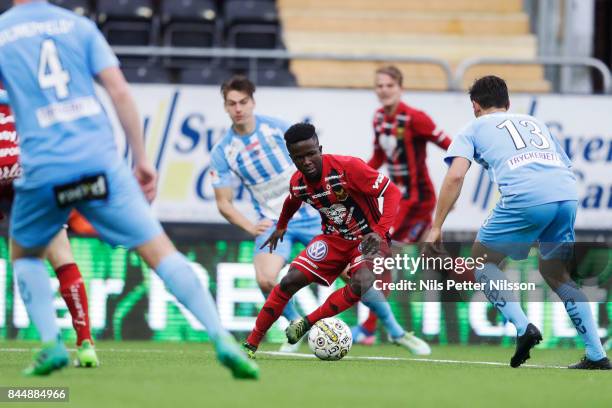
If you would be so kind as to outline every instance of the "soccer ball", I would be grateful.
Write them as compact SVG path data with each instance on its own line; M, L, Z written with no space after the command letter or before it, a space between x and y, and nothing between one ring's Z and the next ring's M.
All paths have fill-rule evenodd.
M326 318L317 322L310 329L308 337L308 344L315 356L322 360L333 361L342 359L349 351L352 345L352 336L351 331L347 325L342 321L336 318Z

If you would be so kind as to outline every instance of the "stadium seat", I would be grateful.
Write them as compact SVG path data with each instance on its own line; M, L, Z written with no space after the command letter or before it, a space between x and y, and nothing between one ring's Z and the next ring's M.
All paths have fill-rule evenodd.
M225 4L224 21L228 48L271 49L283 48L281 33L278 21L278 15L275 1L257 0L228 0ZM230 67L236 69L248 68L248 59L237 58L229 61ZM283 61L261 61L261 66L272 67L280 65Z
M220 46L220 32L217 8L215 3L211 0L182 0L178 1L166 0L161 3L162 37L163 45L174 47L208 48ZM218 59L206 58L166 57L163 64L168 67L180 67L199 66L203 64L218 63Z
M78 14L83 16L90 17L92 12L91 2L88 0L50 0L50 3L54 4L72 11Z
M272 68L270 69L264 69L258 70L255 77L257 86L273 86L286 87L297 86L296 78L288 69L284 68Z
M122 71L128 82L133 83L167 83L172 82L170 73L162 67L151 65L144 65L140 66L122 67Z
M275 2L264 0L229 0L224 2L224 24L228 29L237 24L261 23L270 24L278 24L278 15Z
M185 84L204 85L219 85L233 74L232 72L221 67L215 66L208 66L201 68L186 68L179 71L179 75L178 77L179 83Z
M97 0L97 22L110 45L121 46L145 46L157 44L159 33L159 18L154 15L153 0ZM120 56L122 67L140 67L146 64L150 64L157 58L146 56Z

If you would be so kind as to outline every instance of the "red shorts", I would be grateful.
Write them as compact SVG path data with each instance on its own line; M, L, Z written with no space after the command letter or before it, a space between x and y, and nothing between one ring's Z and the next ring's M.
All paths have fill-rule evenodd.
M408 200L402 200L393 226L390 232L392 240L407 243L412 243L419 242L427 230L431 227L432 221L432 214L435 207L435 202L429 203L420 203L416 205L412 202Z
M330 286L344 270L348 264L349 266L348 275L350 275L356 270L365 265L372 267L372 260L363 258L360 248L361 240L348 240L336 235L324 235L322 234L315 237L309 244L292 262L291 266L299 270L307 276L311 282L316 282L325 284Z

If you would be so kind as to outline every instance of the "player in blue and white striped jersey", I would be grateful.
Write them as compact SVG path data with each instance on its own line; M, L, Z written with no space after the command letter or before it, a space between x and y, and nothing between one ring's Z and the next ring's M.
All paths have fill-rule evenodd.
M317 212L309 206L303 206L289 224L287 233L275 252L271 253L266 249L260 249L266 239L274 230L285 199L289 191L289 181L295 169L285 145L283 137L287 126L280 120L254 114L255 102L253 96L256 87L244 76L234 76L225 82L221 89L224 99L224 106L232 121L232 126L224 137L216 144L211 153L211 171L217 206L221 214L231 223L241 228L255 238L254 265L258 284L266 298L277 282L279 272L288 261L293 243L300 242L306 245L315 236L321 233L321 219ZM234 176L238 178L249 191L259 218L257 222L252 222L233 206L234 191L232 183ZM283 315L291 321L300 317L291 301L285 309ZM289 352L293 349L287 344L281 349Z

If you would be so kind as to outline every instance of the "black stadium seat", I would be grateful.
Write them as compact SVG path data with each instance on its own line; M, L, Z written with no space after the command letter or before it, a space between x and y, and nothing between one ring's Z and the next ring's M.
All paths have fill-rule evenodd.
M221 46L218 13L215 2L211 0L165 0L161 2L162 40L164 46L181 47L208 48ZM215 63L215 59L209 58L166 57L163 64L168 67L184 67L201 66L205 64Z
M90 0L50 0L50 3L54 4L72 11L78 14L83 16L90 17L92 12L92 8Z
M97 21L109 44L123 46L141 46L156 45L159 34L159 19L154 15L153 0L97 0ZM120 58L123 66L127 67L140 66L154 59L150 57L130 56L124 56Z

